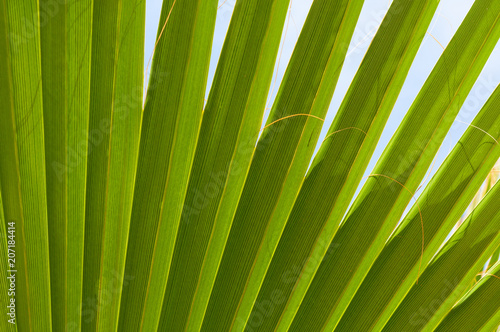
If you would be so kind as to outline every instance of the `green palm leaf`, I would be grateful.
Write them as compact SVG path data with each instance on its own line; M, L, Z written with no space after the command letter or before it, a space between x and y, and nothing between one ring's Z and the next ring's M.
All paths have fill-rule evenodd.
M373 265L339 323L338 328L347 330L378 329L382 328L434 255L466 209L468 204L486 178L488 173L500 156L500 146L495 142L496 137L500 137L500 114L496 111L500 100L500 86L492 96L455 147L403 221L398 227Z
M143 1L114 1L94 2L92 22L92 31L89 114L86 203L85 216L85 237L83 298L81 317L82 329L91 331L116 329L121 290L126 249L137 154L142 104L142 87L143 81L142 70L145 6ZM130 275L125 275L127 279L134 278Z
M38 8L36 2L23 1L15 2L3 0L0 12L0 35L2 58L0 69L1 87L0 95L2 100L0 128L0 177L5 221L15 222L16 246L16 295L17 327L20 331L43 330L51 326L51 308L48 229L45 166L44 134L40 53L40 30L27 31L24 23L39 26Z
M321 265L295 317L290 330L303 330L306 325L313 329L318 328L334 329L373 263L374 259L378 256L425 175L459 110L500 36L500 25L496 23L500 14L500 5L490 0L476 1L468 15L440 59L373 171L371 176L357 197L330 246L332 253ZM337 300L329 302L330 296ZM475 33L470 33L473 26ZM457 66L449 66L451 62Z
M499 306L494 304L500 296L500 285L499 281L500 267L500 263L496 263L486 274L464 298L459 301L435 330L436 332L455 331L462 329L473 331L483 332L492 331L496 329L500 323L500 310Z
M346 46L351 37L362 6L362 1L321 1L314 2L294 51L266 125L255 149L248 175L232 221L231 228L212 291L201 330L206 331L234 329L239 330L245 328L241 321L235 321L239 311L249 312L258 289L248 278L252 271L262 274L263 264L259 264L259 256L270 257L269 249L272 245L261 244L268 241L275 242L300 187L315 145L347 51ZM228 283L233 284L228 293ZM242 298L244 292L249 299Z
M394 105L396 98L380 98L379 95L398 96L405 78L437 4L432 2L404 3L395 2L373 41L337 115L307 175L288 220L262 286L254 307L247 323L248 327L259 325L264 329L270 329L280 320L280 329L286 329L318 266L328 247L329 242L337 229L340 217L344 214L371 156ZM278 289L282 298L290 297L293 288L294 292L289 302L282 300L280 304L273 303L274 311L263 324L256 324L263 304L267 305ZM406 31L406 33L394 34L393 31ZM280 317L284 308L285 313ZM378 68L376 73L373 68Z
M49 239L52 311L52 320L53 328L58 330L79 329L81 325L80 311L83 281L83 260L85 217L85 205L87 158L87 138L89 110L91 37L92 19L92 1L81 1L70 4L63 4L54 9L55 15L40 27L42 81L46 160L47 198L47 211L49 223ZM40 12L52 4L48 1L40 1Z
M499 261L500 259L500 247L493 255L491 258L490 262L493 263L495 263Z
M118 329L122 331L155 330L158 324L179 222L182 210L182 204L186 191L200 124L203 106L203 97L206 85L216 10L216 1L195 0L177 1L164 1L158 35L158 41L152 66L152 72L143 114L137 171L135 178L135 186L130 225L130 236L128 241L125 274L131 279L123 288Z
M500 323L498 246L500 242L500 188L494 168L500 156L500 85L494 92L420 195L423 180L443 142L500 37L500 1L476 0L362 187L358 190L404 84L412 83L411 68L440 1L392 1L340 105L328 130L323 127L356 28L357 22L373 4L360 0L313 0L266 122L262 124L276 67L282 59L279 48L292 17L292 0L163 0L148 85L144 88L144 51L147 0L17 0L0 0L0 305L3 309L0 331L171 331L175 332L276 331L494 331ZM212 56L217 9L235 6L220 56ZM216 72L205 101L211 65ZM402 215L415 197L416 201L402 221ZM323 128L327 136L317 144Z
M227 235L231 224L227 222L234 214L248 169L262 120L267 94L270 84L289 1L264 1L244 2L235 9L204 113L180 223L162 310L160 329L184 330L186 324L188 330L196 330L200 328ZM189 266L184 265L185 261L190 261Z
M498 207L500 203L500 183L498 183L488 194L464 223L437 254L419 279L419 282L414 284L387 323L382 331L433 331L440 321L450 310L467 288L479 269L483 265L494 250L500 245L500 211Z

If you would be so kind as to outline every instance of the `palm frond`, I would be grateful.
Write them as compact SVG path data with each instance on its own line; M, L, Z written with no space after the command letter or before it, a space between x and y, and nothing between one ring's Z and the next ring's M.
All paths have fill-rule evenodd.
M435 332L452 331L462 329L481 332L493 331L500 323L500 309L498 305L492 305L500 295L500 285L499 281L500 269L500 263L496 263L487 273L475 286L472 290L467 293L453 308L436 329Z
M145 89L144 49L146 16L146 0L16 1L0 0L0 185L0 305L6 312L0 322L0 331L223 331L493 331L500 323L499 283L500 199L497 164L500 157L500 85L494 91L436 173L432 164L461 111L500 38L500 1L476 0L424 84L372 171L368 169L384 133L404 85L413 80L411 69L438 9L439 0L392 1L338 109L331 102L349 52L363 10L371 6L363 0L313 0L271 108L266 103L274 97L275 69L281 65L280 45L291 17L292 0L163 0L149 80ZM211 55L218 8L235 6L220 55ZM334 116L329 128L324 126L330 108ZM210 68L216 71L208 91Z

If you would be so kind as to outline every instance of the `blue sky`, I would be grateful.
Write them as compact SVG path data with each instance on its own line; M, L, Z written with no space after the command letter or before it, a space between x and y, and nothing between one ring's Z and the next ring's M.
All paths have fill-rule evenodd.
M437 12L413 64L403 88L368 168L366 174L369 174L415 98L446 46L449 42L473 3L473 0L441 0ZM375 33L392 1L388 0L366 0L352 39L350 48L320 137L318 143L322 141L352 80ZM436 158L436 165L429 173L434 173L466 129L468 125L463 123L470 123L496 87L500 82L500 46L497 45L486 66L471 92ZM275 69L276 84L268 98L268 105L271 106L302 26L313 0L292 0L281 43L282 50L279 65ZM207 92L207 96L230 20L235 0L219 0L220 7L217 16ZM147 0L145 51L145 68L153 51L161 8L162 0ZM269 111L265 111L264 124Z

